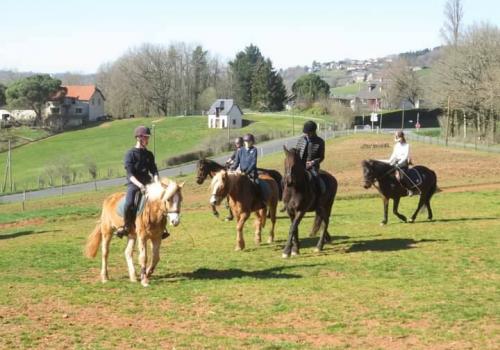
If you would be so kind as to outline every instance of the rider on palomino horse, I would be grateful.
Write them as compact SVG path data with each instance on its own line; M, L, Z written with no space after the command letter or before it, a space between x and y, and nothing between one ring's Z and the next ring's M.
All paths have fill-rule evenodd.
M243 136L244 147L238 148L234 162L231 166L231 170L236 170L239 168L242 174L247 175L247 176L255 186L254 186L256 194L259 198L259 202L266 203L261 192L257 169L257 159L258 153L257 149L253 146L255 142L255 137L251 134L247 134ZM264 203L263 206L267 206Z
M408 190L408 195L412 197L413 193L411 189L412 185L407 174L409 168L410 162L410 146L407 142L403 131L400 130L395 132L394 137L395 144L393 150L392 154L388 161L389 164L395 167L397 176L396 176L403 187Z
M127 152L125 156L124 164L127 174L127 191L124 208L124 226L118 229L114 234L121 239L124 235L128 235L134 229L136 214L135 199L139 192L143 194L145 191L145 185L151 182L151 175L153 175L154 182L159 183L159 176L153 153L148 150L147 147L151 133L149 128L144 126L138 126L134 131L134 136L136 140L136 145ZM165 228L162 238L167 238L169 234Z
M317 124L313 121L307 121L303 126L303 131L304 135L299 139L296 148L300 158L304 161L306 168L312 175L319 193L323 192L322 186L319 180L319 176L320 163L324 160L325 152L325 143L323 139L316 134Z

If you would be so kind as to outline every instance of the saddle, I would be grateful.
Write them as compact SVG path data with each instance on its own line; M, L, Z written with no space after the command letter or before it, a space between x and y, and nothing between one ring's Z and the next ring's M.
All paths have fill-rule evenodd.
M307 178L308 176L308 181L313 184L317 191L318 189L320 195L325 193L326 191L326 184L322 177L321 178L321 173L318 174L318 176L314 176L312 172L308 170L306 170Z
M135 214L136 216L140 214L141 214L144 209L146 200L146 196L143 196L141 192L139 190L136 194L134 201L134 206ZM124 211L126 195L118 202L116 209L116 212L119 216L124 217Z
M258 184L261 196L264 201L267 201L268 199L271 195L271 189L268 183L262 180L258 182Z
M416 188L421 185L423 181L423 178L419 170L415 168L410 168L403 173L405 174L401 174L401 178L405 178L404 182L408 184L408 189L412 189Z

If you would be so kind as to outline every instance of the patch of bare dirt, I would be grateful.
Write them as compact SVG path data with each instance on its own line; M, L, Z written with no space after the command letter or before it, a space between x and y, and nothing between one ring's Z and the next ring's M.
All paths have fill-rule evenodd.
M1 223L0 226L0 230L5 229L14 228L18 228L28 226L40 225L44 223L45 221L44 219L40 218L36 218L32 219L29 219L15 222L7 223Z

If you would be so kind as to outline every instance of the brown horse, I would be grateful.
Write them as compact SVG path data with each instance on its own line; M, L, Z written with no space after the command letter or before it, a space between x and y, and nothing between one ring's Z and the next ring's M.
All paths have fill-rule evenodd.
M259 174L259 181L265 183L269 190L266 200L266 207L258 199L255 193L254 185L247 176L234 172L229 172L222 170L213 177L211 184L211 194L210 203L218 206L227 195L229 198L229 204L237 222L237 242L235 250L244 250L245 244L243 234L243 226L253 211L256 215L255 228L255 243L258 245L261 241L261 233L266 221L266 212L269 208L271 224L272 224L268 241L270 243L274 241L274 233L276 218L276 211L278 199L278 186L273 178L266 174Z
M130 281L137 282L132 256L136 239L138 238L139 248L139 263L141 267L141 282L143 286L148 286L149 280L160 258L159 254L162 239L161 237L166 224L167 215L171 225L176 226L180 223L180 213L182 198L181 190L184 184L180 184L165 178L161 182L148 185L146 189L146 202L142 213L137 216L135 223L135 230L128 234L128 242L125 252L126 261L128 266ZM117 212L117 205L126 193L115 193L104 199L100 221L88 238L85 250L85 255L90 258L95 257L100 243L102 252L101 281L108 282L108 259L110 242L113 235L113 231L124 224L123 219ZM152 261L146 270L147 258L147 240L150 240L152 245Z
M329 220L338 187L337 180L332 175L325 171L320 171L320 176L325 186L324 193L319 193L316 185L313 180L308 178L305 164L295 149L288 150L284 145L285 156L284 193L283 198L291 223L288 239L283 251L282 257L287 259L291 255L299 255L299 249L298 228L300 223L306 212L315 211L316 214L311 236L317 235L316 234L324 222L324 228L316 246L316 251L321 251L325 243L331 241L331 237L328 231Z

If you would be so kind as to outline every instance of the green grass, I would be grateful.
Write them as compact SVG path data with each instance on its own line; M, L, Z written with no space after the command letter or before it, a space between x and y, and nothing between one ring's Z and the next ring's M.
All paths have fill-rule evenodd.
M89 260L82 257L82 249L87 235L95 225L95 217L87 215L88 199L98 207L100 192L78 202L78 196L44 201L47 207L74 206L74 213L53 212L59 219L32 226L3 229L0 237L0 348L89 348L110 349L119 347L149 349L162 348L190 349L195 348L268 349L357 348L494 348L498 337L500 250L497 233L500 229L500 191L469 193L439 193L433 201L436 221L427 223L423 214L416 224L402 224L391 215L388 227L377 226L383 212L380 198L341 200L335 204L330 228L336 240L319 255L312 252L316 239L306 237L313 220L309 214L302 224L300 234L302 249L300 257L287 260L280 258L289 223L288 219L280 218L277 225L277 243L254 246L249 222L245 229L247 251L234 253L235 235L234 223L226 223L212 217L208 211L185 211L180 227L172 229L172 235L162 247L162 260L148 289L128 282L123 253L125 241L112 240L110 259L110 282L103 286L98 280L100 259ZM408 214L417 205L415 198L402 201L402 212Z
M17 147L28 143L37 140L44 138L50 135L49 131L42 129L35 129L23 126L23 127L10 128L6 129L0 129L0 152L8 151L8 141L11 140L11 147Z
M363 89L366 84L364 83L352 83L354 84L345 85L347 86L336 87L332 89L332 93L336 96L351 96L356 94L362 89Z
M49 167L55 164L67 164L77 172L76 182L82 182L91 180L86 167L86 160L90 159L96 163L98 171L98 178L103 178L124 176L123 159L125 152L134 145L132 134L133 130L137 125L144 124L150 126L155 122L156 138L156 160L159 167L163 168L167 158L187 152L205 149L210 141L222 143L227 140L227 130L207 129L207 118L199 116L178 118L151 118L119 120L91 128L67 132L36 142L31 143L16 149L12 152L12 163L13 175L16 191L38 189L39 176L47 185L49 181L46 172ZM248 114L243 117L251 121L247 127L237 130L231 130L230 139L248 132L258 134L273 134L277 136L291 134L292 126L291 116L262 114L256 115ZM0 164L5 164L7 153L0 153ZM62 179L58 177L52 181L54 185L60 185ZM154 145L151 139L149 147L153 151Z
M415 132L417 134L421 136L440 137L441 135L441 129L439 128L436 128L432 129L428 129L422 130Z

